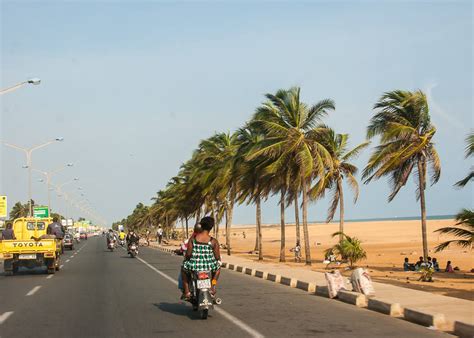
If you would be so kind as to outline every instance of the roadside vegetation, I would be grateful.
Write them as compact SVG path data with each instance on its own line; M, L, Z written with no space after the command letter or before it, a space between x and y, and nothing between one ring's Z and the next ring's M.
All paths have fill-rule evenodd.
M299 87L288 89L266 94L263 103L257 107L250 120L234 133L224 132L215 134L200 142L189 160L183 163L175 176L171 178L165 188L157 192L150 207L139 203L130 215L114 224L141 231L152 226L161 225L169 236L180 223L184 228L185 236L189 236L193 226L189 222L208 214L215 218L218 225L214 230L216 236L223 230L218 224L224 224L225 240L224 247L228 255L232 254L231 229L235 204L254 205L256 230L255 247L259 260L263 259L265 249L262 245L262 202L271 196L278 196L280 211L280 261L285 262L286 242L286 212L292 205L296 222L296 239L302 245L306 265L312 264L310 245L314 238L310 239L308 229L308 204L317 202L327 194L332 198L326 221L331 222L339 210L339 244L334 248L352 264L366 257L360 241L347 235L344 226L345 195L343 189L343 181L353 190L354 204L359 196L358 169L352 162L370 144L369 140L377 138L369 160L362 173L362 179L366 184L386 176L392 189L387 201L392 201L412 175L417 182L416 197L420 202L421 238L425 260L428 255L426 224L427 206L425 197L428 180L433 186L441 177L441 162L433 142L437 130L431 122L426 95L421 91L407 91L397 90L384 93L374 105L374 112L367 129L367 139L355 146L350 146L348 134L337 132L323 122L329 114L335 114L335 102L327 97L312 104L301 102ZM470 156L473 150L471 134ZM320 216L312 214L310 218L315 219ZM347 254L350 246L353 254Z

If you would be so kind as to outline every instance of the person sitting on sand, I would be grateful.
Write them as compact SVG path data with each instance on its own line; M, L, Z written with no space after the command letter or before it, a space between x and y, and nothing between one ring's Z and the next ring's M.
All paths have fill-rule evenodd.
M413 263L409 263L409 260L407 256L404 260L404 262L403 267L404 271L415 271L415 265Z
M420 256L419 259L420 260L415 263L415 267L416 271L419 271L420 270L423 265L424 267L425 262L424 264L424 260L422 256Z
M430 257L427 258L427 262L426 264L427 268L433 268L432 258Z
M451 261L448 261L445 269L445 272L452 273L454 273L453 266L452 268Z
M439 272L440 271L439 264L436 258L433 258L432 263L433 269L437 272Z

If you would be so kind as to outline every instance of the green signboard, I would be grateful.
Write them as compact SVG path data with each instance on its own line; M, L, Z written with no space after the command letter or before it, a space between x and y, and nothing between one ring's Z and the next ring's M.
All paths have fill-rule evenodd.
M33 214L35 218L48 218L49 216L49 211L48 207L40 206L38 207L34 207Z

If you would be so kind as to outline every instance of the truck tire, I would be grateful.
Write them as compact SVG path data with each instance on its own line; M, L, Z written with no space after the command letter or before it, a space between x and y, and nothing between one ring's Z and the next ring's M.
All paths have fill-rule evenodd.
M8 259L4 261L4 275L7 276L12 276L13 274L13 261L12 259Z

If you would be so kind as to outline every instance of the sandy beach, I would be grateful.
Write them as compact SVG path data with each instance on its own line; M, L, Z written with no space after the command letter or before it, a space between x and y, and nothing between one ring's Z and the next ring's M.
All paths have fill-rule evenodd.
M453 268L458 266L460 270L450 274L442 272L434 274L434 283L418 282L419 274L412 272L404 272L402 268L404 258L408 257L414 264L422 253L420 220L408 220L406 221L381 221L349 222L345 223L345 232L350 236L354 236L360 239L367 254L367 259L359 262L358 266L367 268L374 280L449 296L473 300L474 273L470 272L474 265L474 256L470 250L453 246L440 253L433 252L435 246L451 237L434 233L436 229L455 224L454 220L429 220L427 225L430 255L438 259L440 267L443 271L448 260L452 261ZM334 232L338 231L339 223L316 223L309 226L312 259L313 265L307 268L317 271L327 271L325 266L322 262L324 258L324 250L336 243L337 239L330 237ZM237 226L232 229L232 246L234 254L248 258L257 259L256 253L251 253L255 245L255 226L249 226L243 227ZM265 225L262 232L264 261L271 262L277 262L279 258L280 242L280 232L279 225ZM304 266L304 263L294 263L294 255L289 250L295 245L296 239L295 228L294 224L286 226L286 258L287 262L282 264ZM339 267L344 275L350 275L350 271L345 270L346 266ZM225 244L223 229L218 240Z

